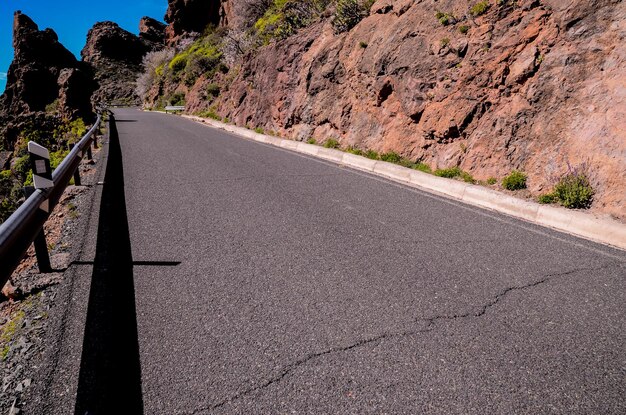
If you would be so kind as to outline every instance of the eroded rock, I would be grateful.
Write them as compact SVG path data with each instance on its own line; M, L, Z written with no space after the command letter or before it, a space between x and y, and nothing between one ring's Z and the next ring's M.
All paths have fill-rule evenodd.
M219 114L241 125L258 126L302 141L312 136L321 141L329 137L339 138L342 144L393 152L441 168L457 165L480 179L506 176L513 168L528 172L530 192L536 194L550 190L556 178L570 166L587 165L596 194L594 209L626 220L626 99L624 83L626 6L612 0L565 2L552 1L517 1L517 7L493 4L482 17L468 17L468 2L449 0L440 3L376 1L371 15L346 34L335 35L328 19L313 25L280 42L272 43L246 59L233 83L213 103ZM190 111L204 109L208 105L194 86L186 98ZM434 15L439 9L455 15L456 23L443 26Z

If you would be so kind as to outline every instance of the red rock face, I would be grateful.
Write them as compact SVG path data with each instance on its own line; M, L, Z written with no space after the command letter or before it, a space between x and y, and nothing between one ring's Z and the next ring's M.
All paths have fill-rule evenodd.
M564 173L568 165L587 164L596 193L595 209L626 220L626 84L626 50L623 40L626 8L621 1L517 1L517 7L492 5L482 16L471 17L467 1L449 0L429 2L379 0L373 6L372 15L343 35L335 35L329 22L318 23L285 40L266 47L245 61L237 77L217 102L219 113L242 125L260 126L300 140L338 138L344 144L381 151L393 151L440 168L458 165L478 179L500 178L517 168L529 173L529 188L534 195L550 190L556 177ZM438 10L455 15L461 21L444 27L434 15ZM192 112L206 104L192 92L186 101Z

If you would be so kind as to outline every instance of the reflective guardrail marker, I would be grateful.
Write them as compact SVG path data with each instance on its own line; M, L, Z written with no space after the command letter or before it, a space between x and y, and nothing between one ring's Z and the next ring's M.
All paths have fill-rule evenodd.
M33 180L35 189L46 189L54 187L54 184L52 180L52 171L50 163L50 157L48 149L34 142L30 141L28 144L28 150L30 154L31 166L33 174ZM40 207L45 212L49 213L49 201L45 200Z
M50 157L48 149L34 142L30 141L28 144L28 150L30 154L31 165L33 173L33 180L35 189L43 189L52 188L54 185L52 179L52 170L50 164Z

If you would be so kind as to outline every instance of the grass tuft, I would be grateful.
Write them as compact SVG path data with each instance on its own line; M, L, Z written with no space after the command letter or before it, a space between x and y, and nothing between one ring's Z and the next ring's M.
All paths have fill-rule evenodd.
M461 176L462 172L462 170L458 167L451 167L453 168L443 169L437 169L434 173L435 175L439 177L450 178L455 178Z
M340 144L339 143L336 139L332 138L328 138L330 139L327 139L323 146L326 148L336 149L339 148Z

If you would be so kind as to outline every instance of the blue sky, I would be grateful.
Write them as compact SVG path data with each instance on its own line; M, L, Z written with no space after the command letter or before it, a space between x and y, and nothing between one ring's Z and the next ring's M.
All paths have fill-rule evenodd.
M85 43L87 32L96 22L110 20L116 22L123 28L133 33L138 33L138 25L141 17L149 16L162 21L167 7L167 0L109 0L105 2L97 1L61 0L57 1L43 0L0 0L0 94L4 91L6 84L6 73L13 58L12 39L12 27L14 11L19 10L31 17L38 25L41 30L50 26L58 35L60 42L80 59L80 52Z

